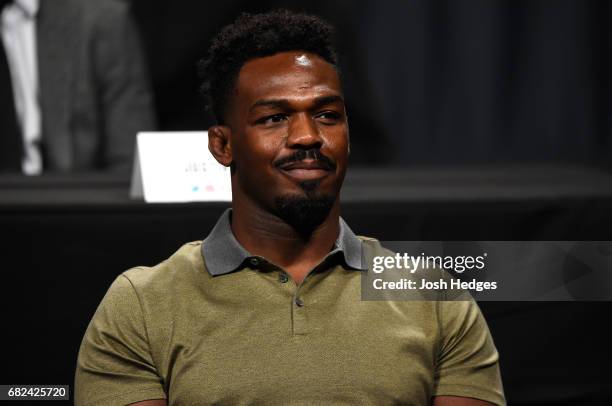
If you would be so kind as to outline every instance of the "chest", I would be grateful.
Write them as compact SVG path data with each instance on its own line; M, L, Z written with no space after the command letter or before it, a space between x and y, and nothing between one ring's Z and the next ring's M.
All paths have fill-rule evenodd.
M251 303L225 303L210 307L175 321L160 363L170 405L210 404L310 404L321 402L329 404L427 404L432 390L436 348L435 322L429 319L427 305L420 303L398 305L394 302L365 302L341 296L331 305L304 294L304 306L297 306L289 300L267 300Z

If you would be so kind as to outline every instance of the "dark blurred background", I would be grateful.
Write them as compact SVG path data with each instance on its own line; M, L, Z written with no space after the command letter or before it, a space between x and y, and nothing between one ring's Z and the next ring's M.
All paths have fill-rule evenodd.
M512 162L568 162L607 166L612 158L610 78L611 67L610 2L586 0L477 0L443 1L418 0L402 1L275 1L271 0L210 2L192 1L132 0L133 11L143 37L152 75L159 123L164 130L204 129L212 123L197 94L196 61L202 57L213 35L242 12L256 12L281 7L314 13L325 18L336 26L350 122L354 164L443 165Z
M610 1L562 0L262 1L130 0L130 6L143 43L154 92L156 116L160 130L205 130L212 122L198 91L196 65L215 33L242 12L256 12L281 7L318 14L336 25L352 140L352 164L343 191L343 216L357 233L385 240L612 240L612 231L611 34L612 7ZM131 266L154 264L166 258L184 242L204 238L227 203L149 204L128 199L129 176L72 172L67 175L48 173L35 177L0 175L0 244L3 272L0 294L4 332L0 384L72 384L78 347L89 320L113 278ZM612 405L609 362L612 358L611 335L606 326L612 310L612 302L532 303L481 303L501 356L501 367L509 405Z

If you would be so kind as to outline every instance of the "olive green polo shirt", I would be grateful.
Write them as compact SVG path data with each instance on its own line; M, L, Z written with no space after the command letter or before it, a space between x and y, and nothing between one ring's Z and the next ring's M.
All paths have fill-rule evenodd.
M234 238L230 225L230 213L226 211L205 241L186 244L168 259L155 267L139 267L126 271L114 281L89 324L79 352L75 386L75 405L122 405L149 399L166 398L169 405L393 405L429 405L433 395L451 395L478 398L500 405L505 405L498 364L498 355L484 319L474 301L361 301L360 294L361 258L362 244L367 243L382 251L378 241L355 236L344 221L340 218L340 234L333 250L298 286L283 270L261 257L249 254Z

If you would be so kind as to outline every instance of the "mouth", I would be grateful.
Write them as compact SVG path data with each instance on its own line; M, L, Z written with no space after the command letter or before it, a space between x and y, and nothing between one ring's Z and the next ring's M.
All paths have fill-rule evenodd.
M331 168L323 162L316 160L303 160L305 161L294 162L284 165L279 168L284 174L298 181L304 181L321 179L331 173Z

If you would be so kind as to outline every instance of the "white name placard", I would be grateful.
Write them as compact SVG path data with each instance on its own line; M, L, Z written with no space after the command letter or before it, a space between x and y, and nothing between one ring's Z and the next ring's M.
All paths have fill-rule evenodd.
M137 138L130 194L131 198L142 198L149 203L211 201L231 201L230 170L217 162L208 149L208 136L206 131L200 132L142 132L137 134Z

